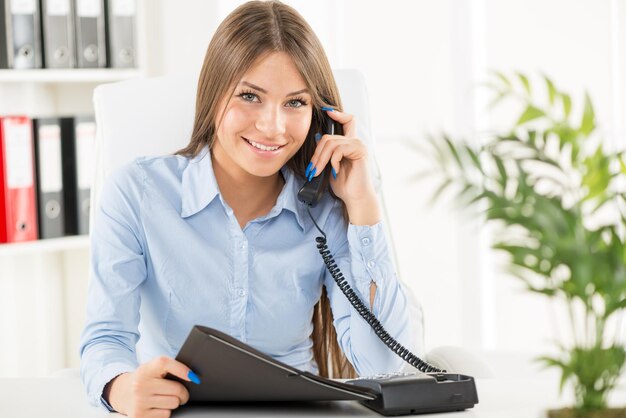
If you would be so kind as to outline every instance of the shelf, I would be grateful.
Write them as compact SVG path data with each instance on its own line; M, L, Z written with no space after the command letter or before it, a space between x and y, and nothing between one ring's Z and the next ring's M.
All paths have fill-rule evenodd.
M98 83L119 81L138 77L141 75L141 71L137 69L67 69L63 70L43 69L37 69L35 70L0 70L0 83L20 83L24 82L35 83Z
M50 239L39 240L27 242L18 243L0 244L0 257L13 256L35 253L54 252L77 249L85 249L89 248L89 236L85 235L78 236L74 236Z

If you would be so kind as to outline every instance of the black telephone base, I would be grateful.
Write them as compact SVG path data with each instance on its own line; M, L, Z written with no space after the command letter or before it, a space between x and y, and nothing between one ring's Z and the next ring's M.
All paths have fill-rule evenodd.
M376 399L360 401L362 404L382 415L393 416L455 411L460 411L472 407L479 402L474 379L470 376L447 373L423 373L379 375L347 381L346 383L371 389L380 394Z

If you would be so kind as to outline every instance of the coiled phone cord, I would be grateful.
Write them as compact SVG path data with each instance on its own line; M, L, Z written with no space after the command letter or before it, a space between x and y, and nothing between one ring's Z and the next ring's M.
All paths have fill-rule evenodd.
M427 363L412 353L405 347L393 338L384 328L380 322L366 305L361 300L348 283L343 276L328 248L326 235L318 225L311 213L309 205L306 205L308 213L312 220L315 226L322 235L316 237L317 247L329 272L340 289L355 309L372 328L377 336L396 354L409 364L416 368L420 371L426 373L434 372L437 373L445 373L446 371L437 368Z

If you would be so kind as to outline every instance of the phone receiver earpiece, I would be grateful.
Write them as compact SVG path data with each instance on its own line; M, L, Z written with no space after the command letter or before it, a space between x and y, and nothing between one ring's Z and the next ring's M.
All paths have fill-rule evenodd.
M304 183L298 193L298 199L310 207L315 207L317 203L323 195L323 188L325 184L325 179L331 168L330 162L325 169L319 175ZM334 122L324 111L322 126L323 134L327 134L334 135L335 129Z

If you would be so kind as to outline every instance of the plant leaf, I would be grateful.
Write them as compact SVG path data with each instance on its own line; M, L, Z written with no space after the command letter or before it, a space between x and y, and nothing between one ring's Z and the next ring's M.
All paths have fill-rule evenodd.
M508 178L506 170L503 162L501 158L495 155L493 157L494 161L496 164L500 177L499 181L503 188L504 189L505 189L507 182Z
M516 123L516 126L519 126L525 123L538 118L545 116L545 112L538 108L529 104Z
M453 180L449 178L444 181L441 184L432 195L430 201L432 202L429 204L434 204L440 197L443 192L452 184Z
M579 130L584 136L588 136L595 128L595 114L592 103L590 97L587 92L585 95L585 102L581 124Z
M496 70L491 70L490 72L500 80L508 89L508 90L512 90L512 84L511 82L503 73Z
M444 137L443 138L450 152L457 163L459 168L463 171L464 167L463 163L454 144L450 138L444 135Z
M553 83L550 78L548 78L544 73L544 78L548 92L549 103L554 106L556 95L557 95L557 91Z
M530 97L531 94L531 90L530 83L527 77L523 74L518 72L516 74L521 82L525 90Z
M559 93L562 101L563 106L564 118L562 119L568 119L571 111L572 102L571 104L571 97L567 94L563 93Z

